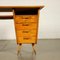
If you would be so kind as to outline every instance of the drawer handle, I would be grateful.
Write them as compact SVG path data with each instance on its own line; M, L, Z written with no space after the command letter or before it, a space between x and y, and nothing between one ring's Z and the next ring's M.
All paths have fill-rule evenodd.
M22 17L22 19L30 19L27 17Z
M22 38L26 40L31 39L29 38Z
M20 17L23 19L30 19L32 17Z
M24 19L28 19L30 18L26 18Z
M22 24L22 26L29 26L29 24Z
M23 33L28 33L30 31L23 31Z

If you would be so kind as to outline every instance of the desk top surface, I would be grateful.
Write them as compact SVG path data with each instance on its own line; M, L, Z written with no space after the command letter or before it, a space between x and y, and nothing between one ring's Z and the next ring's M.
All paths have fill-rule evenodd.
M2 8L34 8L41 9L45 6L41 5L43 6L0 6L0 10Z

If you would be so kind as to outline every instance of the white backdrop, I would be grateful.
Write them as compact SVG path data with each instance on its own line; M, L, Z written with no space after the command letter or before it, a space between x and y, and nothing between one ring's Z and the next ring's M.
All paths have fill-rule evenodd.
M38 33L38 38L41 39L46 39L44 38L48 39L55 38L60 38L60 0L0 0L0 6L5 6L6 4L6 6L10 5L14 5L17 6L15 5L19 6L17 5L24 6L36 6L37 4L37 6L41 5L45 5L45 6L40 12L39 24ZM3 39L1 40L8 39L10 40L11 39L16 39L14 27L14 20L13 19L11 20L1 20L0 18L0 40ZM10 12L9 14L11 14ZM1 13L0 12L0 14L1 14ZM5 13L4 12L4 14L5 14Z

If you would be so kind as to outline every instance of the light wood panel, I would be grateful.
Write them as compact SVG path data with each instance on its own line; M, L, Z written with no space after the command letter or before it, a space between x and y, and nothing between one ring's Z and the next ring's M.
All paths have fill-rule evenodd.
M15 18L16 16L15 23L19 23L23 22L27 23L25 22L37 22L38 17L37 19L37 17L39 16L35 15L16 15Z
M15 15L15 25L16 31L17 43L36 43L36 39L37 37L36 36L37 30L37 26L38 22L37 24L38 19L37 21L37 15ZM28 19L27 20L27 18L28 18ZM24 19L26 20L23 20ZM32 20L31 21L31 19L32 19Z
M30 37L18 37L17 39L17 43L20 44L20 43L25 44L29 44L36 43L36 37L31 36L33 37L28 36Z
M32 36L36 37L36 30L32 30L34 29L30 30L26 29L27 30L16 30L16 33L17 37L22 37L27 36L28 38L28 36L32 37Z

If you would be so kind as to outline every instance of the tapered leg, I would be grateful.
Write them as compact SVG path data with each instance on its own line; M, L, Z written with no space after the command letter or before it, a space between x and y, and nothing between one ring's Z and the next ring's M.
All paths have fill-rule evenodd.
M18 44L17 52L17 56L20 52L21 48L22 44L20 44L22 43Z
M33 51L35 54L36 56L36 52L34 46L36 44L33 43L32 45Z

